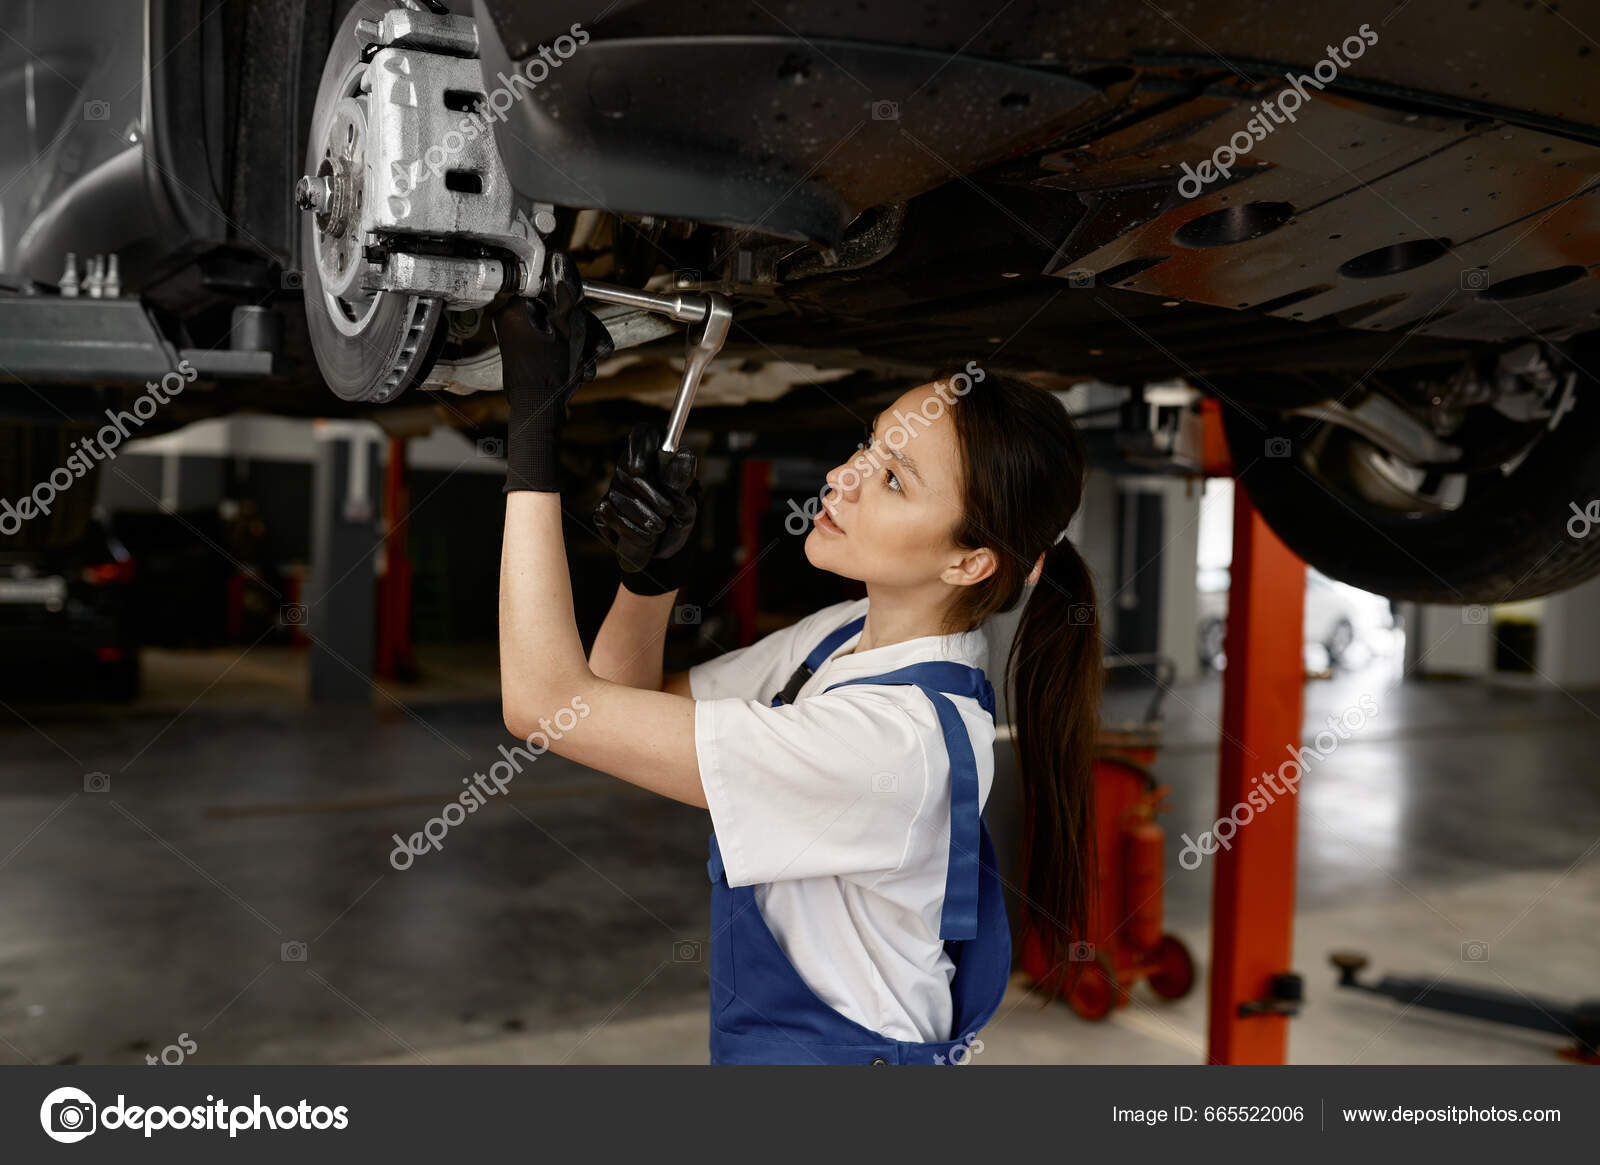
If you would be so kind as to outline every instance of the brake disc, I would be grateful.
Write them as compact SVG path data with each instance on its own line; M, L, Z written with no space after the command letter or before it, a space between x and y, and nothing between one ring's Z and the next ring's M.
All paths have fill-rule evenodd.
M358 36L357 22L378 18L393 5L377 0L355 4L336 34L325 65L314 110L305 173L296 195L310 217L301 234L302 278L311 343L321 372L332 391L344 401L379 402L391 400L424 378L443 339L443 299L388 290L366 291L362 280L367 240L362 226L369 124L364 37Z

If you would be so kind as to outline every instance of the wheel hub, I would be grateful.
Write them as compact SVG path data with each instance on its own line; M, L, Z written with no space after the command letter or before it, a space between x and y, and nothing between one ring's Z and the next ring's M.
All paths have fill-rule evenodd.
M305 177L297 188L297 203L303 190L307 194L301 209L313 209L315 217L318 266L324 289L335 298L361 297L359 283L364 231L361 224L366 124L364 102L359 98L346 98L339 103L327 134L323 158L315 178Z

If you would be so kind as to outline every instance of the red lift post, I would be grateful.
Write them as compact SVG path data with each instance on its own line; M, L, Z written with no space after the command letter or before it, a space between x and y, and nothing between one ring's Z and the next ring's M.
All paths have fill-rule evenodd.
M1240 486L1234 494L1233 547L1226 635L1217 820L1233 817L1265 774L1274 773L1300 744L1303 717L1305 564L1271 532ZM1295 892L1298 781L1277 783L1288 795L1272 792L1272 804L1252 816L1211 856L1214 866L1208 1041L1209 1064L1280 1064L1286 1061L1289 1014L1273 1004L1274 980L1291 969ZM1206 473L1232 472L1216 454L1221 429L1214 402L1207 401Z
M390 437L385 475L383 520L385 529L382 576L378 579L378 601L375 672L379 677L406 682L414 681L418 675L411 638L412 574L408 553L410 493L406 437Z

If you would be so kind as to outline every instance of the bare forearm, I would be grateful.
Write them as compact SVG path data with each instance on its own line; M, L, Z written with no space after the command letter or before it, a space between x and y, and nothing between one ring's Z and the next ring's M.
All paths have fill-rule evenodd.
M695 708L693 700L659 691L641 691L595 675L585 660L575 623L562 531L559 494L517 489L508 494L500 582L500 635L503 714L508 731L532 741L535 731L545 736L542 745L559 755L688 804L706 807L695 740ZM659 674L659 645L654 665Z
M676 591L657 596L639 596L620 584L613 603L595 639L589 658L589 666L595 675L627 686L649 690L661 690L663 677L662 670L665 635Z
M559 494L518 490L507 494L499 599L500 656L503 708L507 726L512 731L570 700L594 684L576 628L563 537Z

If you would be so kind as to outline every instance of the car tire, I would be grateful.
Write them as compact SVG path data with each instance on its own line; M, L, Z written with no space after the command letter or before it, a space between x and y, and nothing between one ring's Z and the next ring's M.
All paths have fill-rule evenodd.
M1225 620L1219 617L1210 617L1203 622L1198 632L1198 652L1201 668L1207 672L1219 672L1223 670L1225 659Z
M1345 656L1355 641L1355 630L1349 620L1341 618L1331 630L1324 644L1330 665L1336 667L1342 665Z
M131 649L122 659L109 663L97 663L95 667L95 692L100 699L117 702L131 702L139 696L141 689L141 672L137 650Z
M1362 589L1403 600L1454 605L1490 604L1533 598L1570 588L1600 573L1600 525L1578 537L1569 529L1576 505L1581 512L1600 495L1600 386L1583 367L1600 368L1595 344L1578 354L1580 369L1572 407L1508 476L1496 468L1470 476L1461 506L1451 511L1413 516L1371 504L1352 493L1341 492L1313 476L1298 456L1309 426L1306 418L1223 405L1222 415L1236 476L1265 521L1292 551L1326 575Z

